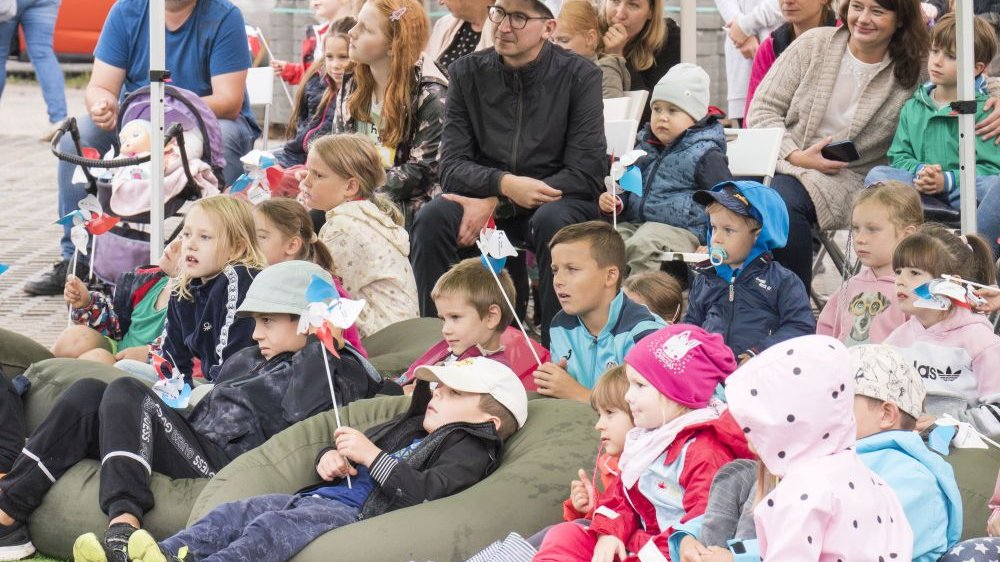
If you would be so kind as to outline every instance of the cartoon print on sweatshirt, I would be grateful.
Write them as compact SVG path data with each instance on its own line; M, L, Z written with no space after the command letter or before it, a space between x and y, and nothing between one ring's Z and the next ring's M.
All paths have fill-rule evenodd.
M877 317L888 309L892 301L881 292L862 292L854 296L849 305L848 309L853 317L853 326L846 343L847 346L869 343L871 327Z

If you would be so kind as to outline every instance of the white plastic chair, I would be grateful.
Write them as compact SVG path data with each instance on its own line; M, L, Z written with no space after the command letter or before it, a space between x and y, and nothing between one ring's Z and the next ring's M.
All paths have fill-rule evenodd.
M785 130L780 128L762 128L758 129L724 129L727 141L727 154L730 172L737 177L743 176L760 177L763 184L769 185L775 174L776 164L778 160L781 144Z
M627 96L616 98L604 98L604 113L607 154L619 156L628 152L634 148L642 114L648 94L645 90L626 92Z
M638 122L640 121L645 110L647 101L649 96L649 92L645 90L637 90L625 92L626 95L629 99L629 111L628 118L633 119Z
M273 101L275 73L271 66L250 68L247 75L246 86L249 104L253 106L264 106L264 122L262 140L262 149L267 151L270 120L270 111Z

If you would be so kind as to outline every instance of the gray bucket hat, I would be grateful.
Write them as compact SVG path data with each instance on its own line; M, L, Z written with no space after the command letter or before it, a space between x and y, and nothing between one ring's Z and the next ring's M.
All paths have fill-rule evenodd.
M237 316L244 316L254 313L280 313L301 315L305 313L309 304L306 300L306 291L312 280L313 275L318 276L332 285L333 281L330 273L314 263L300 260L292 260L265 267L254 279L237 311Z

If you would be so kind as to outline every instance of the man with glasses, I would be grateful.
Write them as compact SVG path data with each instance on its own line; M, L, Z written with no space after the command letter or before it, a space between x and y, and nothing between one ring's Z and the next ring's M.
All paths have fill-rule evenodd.
M411 257L418 286L422 316L437 315L430 293L437 279L463 254L477 254L474 243L491 214L517 245L535 252L540 274L542 340L547 345L549 323L560 307L553 288L548 241L564 226L598 218L597 200L609 165L603 128L602 73L592 62L549 43L556 24L550 9L539 0L496 0L487 14L494 38L494 48L473 53L453 62L441 145L440 178L445 194L423 206L416 216L411 238L413 246Z

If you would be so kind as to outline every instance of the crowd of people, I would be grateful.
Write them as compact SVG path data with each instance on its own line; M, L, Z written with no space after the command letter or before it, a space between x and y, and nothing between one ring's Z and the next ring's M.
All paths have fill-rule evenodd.
M282 176L262 202L232 191L194 200L159 263L122 271L112 295L89 286L67 223L60 262L25 288L31 294L64 294L73 320L52 349L57 357L104 363L121 371L111 384L84 377L68 387L30 435L19 406L0 409L0 560L17 560L34 552L26 523L54 483L83 458L100 459L100 507L110 521L105 535L83 534L72 547L78 561L288 560L322 534L359 520L457 493L486 478L502 463L503 443L528 424L528 396L590 403L601 439L593 477L583 470L569 485L563 522L525 536L503 528L474 561L965 560L1000 560L1000 479L979 537L962 544L963 508L954 470L924 442L946 425L993 438L1000 435L1000 339L986 315L999 309L1000 163L1000 88L986 70L998 51L996 28L981 17L974 24L977 138L976 191L981 237L924 220L925 205L959 206L956 22L947 5L905 0L718 0L726 27L727 111L712 106L709 74L695 64L679 63L679 29L659 0L442 0L450 12L433 24L418 0L316 0L299 61L270 61L278 78L298 87L286 142L272 154ZM341 426L316 460L315 486L291 495L269 495L223 504L173 537L153 537L142 524L155 502L149 477L207 478L284 429L323 411L380 395L411 395L407 412L365 432ZM199 95L221 124L222 179L232 187L260 131L249 109L244 85L251 62L242 16L228 0L166 0L166 54L174 85ZM148 12L144 0L118 0L98 42L80 130L84 145L105 153L118 143L120 100L148 82ZM364 339L419 316L441 318L441 340L397 377L383 376L369 362ZM768 186L729 172L723 123L783 129L776 175ZM856 265L816 315L811 307L814 232L847 228ZM603 101L634 90L650 92L630 162L606 153ZM311 324L310 287L318 282L364 305L350 327ZM206 390L190 410L173 409L154 382L169 378ZM59 163L60 216L74 210L86 193L69 162ZM479 239L502 230L517 255L488 256ZM526 369L512 358L527 348L549 354ZM661 262L663 252L680 252L691 264L681 272ZM535 321L541 344L513 328ZM615 169L642 179L626 190ZM854 156L826 149L848 140Z

